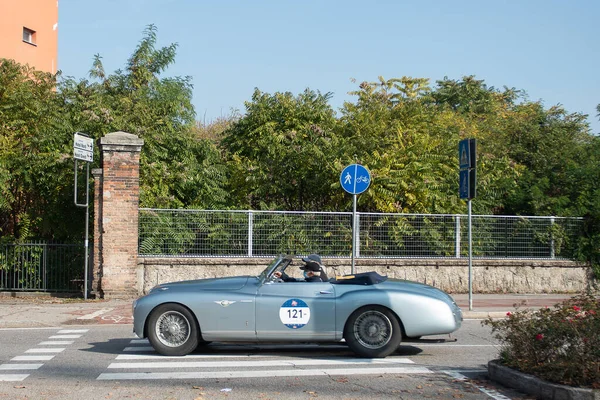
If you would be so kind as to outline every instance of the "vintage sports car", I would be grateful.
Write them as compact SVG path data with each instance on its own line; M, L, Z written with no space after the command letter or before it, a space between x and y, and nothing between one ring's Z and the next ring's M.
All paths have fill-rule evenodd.
M147 338L158 353L170 356L185 355L210 342L344 342L359 356L374 358L388 356L398 348L403 338L452 333L461 326L462 311L448 294L431 286L409 281L393 279L371 272L333 278L326 282L284 282L275 278L275 272L282 272L292 264L293 257L281 256L271 262L259 276L228 277L177 282L159 285L133 303L134 331L139 338Z

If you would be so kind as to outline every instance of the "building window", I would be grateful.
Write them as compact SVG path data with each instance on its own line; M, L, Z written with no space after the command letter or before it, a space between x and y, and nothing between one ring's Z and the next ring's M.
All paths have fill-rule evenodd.
M35 45L36 33L36 32L32 30L25 27L23 27L23 41L28 43L31 44Z

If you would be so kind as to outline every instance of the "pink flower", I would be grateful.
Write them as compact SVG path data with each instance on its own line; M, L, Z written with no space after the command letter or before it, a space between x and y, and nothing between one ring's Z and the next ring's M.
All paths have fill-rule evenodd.
M544 335L540 333L541 334L537 334L535 338L537 338L535 339L539 341L543 340L544 336Z
M581 308L577 306L573 306L573 310L578 311L582 310L581 309Z
M509 317L513 314L511 312L507 312L506 315L507 316Z

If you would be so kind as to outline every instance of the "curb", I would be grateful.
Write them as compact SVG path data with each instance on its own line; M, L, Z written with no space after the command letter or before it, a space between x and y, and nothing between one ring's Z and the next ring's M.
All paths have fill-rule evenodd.
M507 314L507 311L466 311L462 310L463 319L477 319L498 318L505 318Z
M541 399L556 400L600 400L600 390L580 388L551 383L502 365L499 360L493 360L488 363L488 374L490 379L503 385L534 396Z

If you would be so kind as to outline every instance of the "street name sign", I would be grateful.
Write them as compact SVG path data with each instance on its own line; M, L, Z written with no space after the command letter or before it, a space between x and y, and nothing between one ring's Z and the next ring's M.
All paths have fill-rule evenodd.
M74 158L80 160L88 162L93 162L94 144L94 140L86 135L78 132L74 134Z

